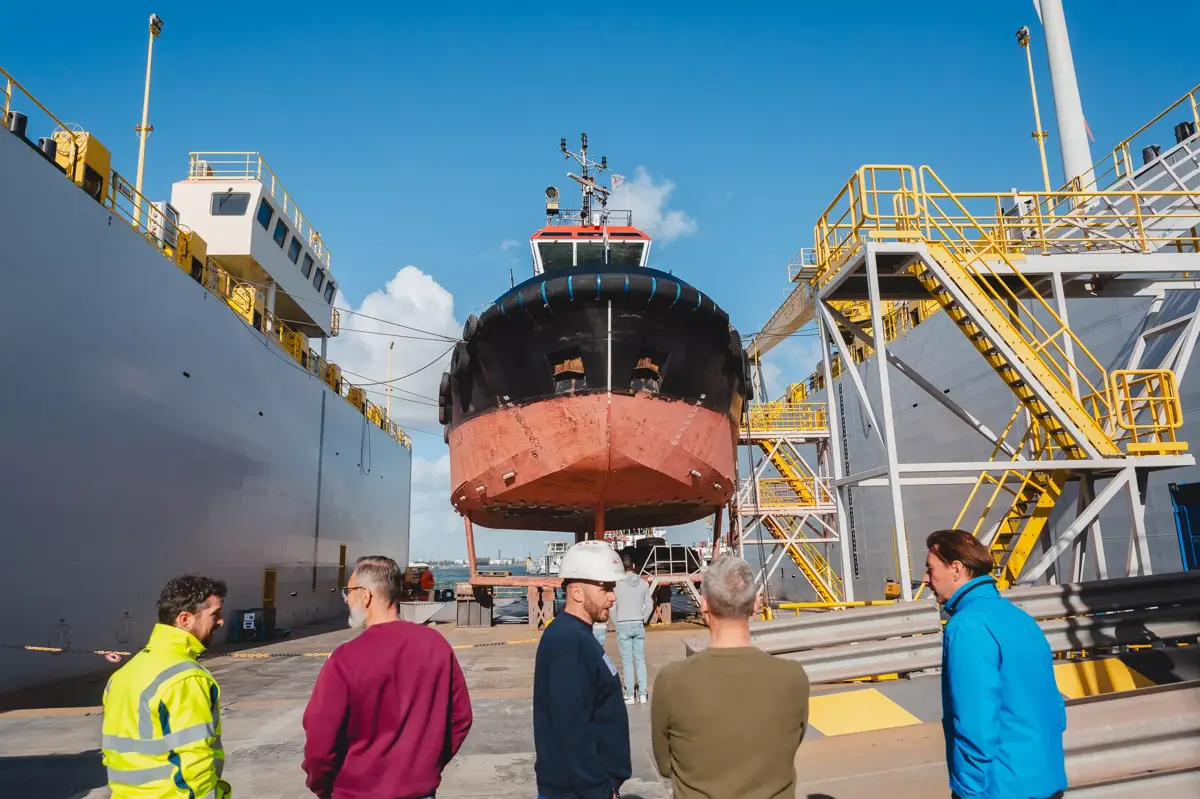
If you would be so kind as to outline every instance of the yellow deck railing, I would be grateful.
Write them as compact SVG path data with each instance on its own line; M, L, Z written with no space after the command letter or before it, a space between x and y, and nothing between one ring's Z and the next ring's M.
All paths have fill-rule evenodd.
M256 304L261 298L261 288L235 277L210 258L205 258L198 274L191 275L215 295L220 297L243 322L257 329L278 345L301 365L324 382L403 446L411 451L411 437L389 418L380 406L365 399L365 392L342 378L340 367L325 360L303 344L305 338L271 313L261 313L256 323ZM191 230L168 219L143 195L117 171L110 169L101 203L117 218L122 220L187 274L194 268L187 251ZM282 204L285 211L308 237L314 249L328 267L329 253L317 232L312 229L266 163L257 153L191 153L189 179L201 179L197 156L210 155L240 156L221 168L220 179L242 178L260 180ZM0 67L4 122L14 110L14 101L28 101L62 129L78 140L83 136L56 116L4 69ZM66 174L76 171L69 167Z
M1101 190L1006 193L950 192L928 166L869 165L859 168L814 225L815 267L820 285L830 279L842 262L866 240L926 240L961 246L969 244L980 257L997 261L1022 257L1031 252L1118 250L1145 253L1181 240L1192 242L1196 234L1183 235L1160 222L1180 218L1178 212L1148 210L1172 199L1200 203L1200 191L1132 190L1117 191Z
M1028 201L1020 218L1004 213L1005 204L1014 201L1010 193L952 193L929 167L869 166L860 167L815 224L817 283L825 282L866 240L914 240L944 248L978 285L993 316L1007 318L1018 336L1063 386L1076 385L1081 395L1092 397L1092 417L1101 423L1114 420L1114 387L1106 371L1023 274L1019 266L1028 251L1070 247L1073 251L1106 248L1146 252L1182 238L1177 230L1154 228L1153 221L1173 217L1168 213L1149 213L1142 210L1151 198L1177 197L1200 203L1200 192L1120 191L1033 192L1020 196ZM1020 307L1030 300L1038 306L1038 314L1011 315L1011 307ZM1112 211L1117 203L1132 209L1127 215ZM1074 362L1066 356L1068 342L1076 352ZM904 325L899 320L893 332L898 335ZM1156 436L1165 436L1160 423ZM1152 431L1138 428L1143 437Z
M827 407L822 403L797 403L781 401L771 401L750 404L748 409L747 430L752 433L763 434L797 432L822 432L828 430Z
M1200 85L1197 85L1115 146L1112 151L1092 166L1093 178L1091 185L1081 188L1103 188L1131 175L1138 170L1133 154L1135 147L1134 143L1172 112L1178 109L1184 109L1190 115L1192 123L1200 130ZM1063 189L1079 189L1078 181L1067 184Z
M331 256L318 231L314 229L260 153L254 152L191 152L189 156L188 180L254 180L260 182L280 204L282 213L292 219L297 233L308 242L314 252L328 270L330 266Z

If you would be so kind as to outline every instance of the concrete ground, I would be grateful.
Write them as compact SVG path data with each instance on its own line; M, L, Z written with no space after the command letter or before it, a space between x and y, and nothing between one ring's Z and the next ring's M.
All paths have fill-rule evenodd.
M302 713L326 653L353 635L349 630L338 629L215 657L205 661L222 686L226 775L238 797L281 799L307 796L301 764L303 743ZM811 799L871 799L885 793L894 799L946 797L940 726L912 701L913 713L902 718L878 710L883 691L874 696L869 689L848 696L846 705L814 705L813 732L796 757L801 783L796 796ZM537 635L520 624L484 629L439 628L457 650L471 693L476 719L467 743L446 772L438 795L444 799L536 797L531 712L533 661ZM60 799L108 796L99 750L101 677L5 700L0 713L0 795ZM623 788L623 796L659 799L670 797L670 787L659 780L650 749L649 704L629 707L634 777ZM685 655L681 639L704 632L693 624L679 623L667 628L652 628L647 638L647 658L651 681L662 666ZM615 636L609 634L607 647L617 660ZM892 694L898 686L879 686ZM913 696L929 694L923 686Z

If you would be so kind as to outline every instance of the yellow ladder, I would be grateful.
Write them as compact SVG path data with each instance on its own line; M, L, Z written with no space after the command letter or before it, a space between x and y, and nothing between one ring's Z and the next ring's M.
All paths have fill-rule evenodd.
M977 537L1003 493L1012 496L1007 512L998 524L989 548L993 564L993 575L1001 588L1008 588L1016 583L1037 542L1047 527L1050 515L1062 493L1068 474L1063 468L1031 471L1006 470L997 478L986 472L981 473L953 525L960 526L980 489L987 484L993 486L992 492L971 533ZM1048 453L1052 439L1035 423L1026 430L1011 457L1015 460L1032 448L1031 459L1040 459ZM994 447L991 459L996 461L1002 452L1000 443L1005 440L1024 412L1019 405L1012 414L1004 432Z
M779 446L772 449L773 443L769 441L758 441L759 446L765 455L769 456L772 464L782 477L795 492L803 504L813 505L817 504L815 478L802 463L795 459L790 451L781 442Z
M834 603L843 601L844 593L841 579L815 545L800 539L796 544L787 545L787 553L795 565L813 587L820 601ZM765 516L763 520L767 530L778 540L786 541L794 535L801 522L792 517Z
M1048 346L1058 335L1070 333L1065 326L1040 342L1023 323L1014 321L1013 313L996 303L961 257L961 251L930 241L928 248L930 254L957 288L980 314L997 337L1003 341L1084 437L1103 456L1122 457L1123 453L1082 401L1076 397L1067 382L1065 368L1048 356ZM993 335L976 322L934 271L918 260L910 269L1013 392L1021 403L1069 458L1085 458L1087 454L1082 445L1058 419L993 340ZM1111 403L1104 395L1097 398L1103 416L1108 416ZM1107 378L1102 376L1103 389L1096 394L1107 394ZM1077 340L1075 345L1086 357L1092 358Z

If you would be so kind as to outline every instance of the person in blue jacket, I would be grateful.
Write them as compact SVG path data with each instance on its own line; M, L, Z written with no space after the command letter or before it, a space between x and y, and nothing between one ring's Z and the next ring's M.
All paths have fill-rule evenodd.
M928 536L925 581L950 618L944 627L941 685L946 755L950 787L955 799L1048 799L1061 796L1067 785L1063 748L1066 719L1064 703L1054 678L1051 649L1035 620L1000 595L991 571L994 564L987 548L963 530L939 530Z

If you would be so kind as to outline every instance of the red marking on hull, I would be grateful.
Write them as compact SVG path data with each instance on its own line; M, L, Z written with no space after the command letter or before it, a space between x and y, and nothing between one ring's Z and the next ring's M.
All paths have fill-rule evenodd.
M553 398L525 406L500 408L460 424L450 433L451 503L474 523L490 528L590 531L601 506L609 529L688 523L711 514L730 500L733 490L736 427L727 415L686 402L641 395L597 394Z

